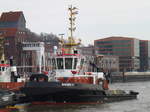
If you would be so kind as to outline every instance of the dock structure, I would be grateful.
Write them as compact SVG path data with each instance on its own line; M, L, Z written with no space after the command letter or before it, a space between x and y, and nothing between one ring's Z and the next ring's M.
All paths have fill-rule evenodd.
M35 59L36 63L36 67L37 65L39 69L39 73L41 73L42 70L45 70L45 51L44 42L23 42L23 51L35 51L36 53L36 61ZM24 59L24 63L25 65L25 61ZM25 66L24 64L23 66Z

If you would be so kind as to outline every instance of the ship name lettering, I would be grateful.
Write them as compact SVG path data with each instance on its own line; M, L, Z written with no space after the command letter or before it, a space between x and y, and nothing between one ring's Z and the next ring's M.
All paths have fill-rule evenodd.
M74 86L74 84L68 83L62 83L62 86Z

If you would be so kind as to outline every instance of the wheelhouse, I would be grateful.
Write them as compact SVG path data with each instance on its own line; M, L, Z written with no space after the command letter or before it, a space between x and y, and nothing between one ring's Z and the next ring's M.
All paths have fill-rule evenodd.
M7 70L9 66L8 64L0 64L0 72L3 72Z
M51 65L53 69L58 70L75 70L79 68L80 67L81 68L83 66L84 62L84 57L78 56L54 56L56 57L51 57L50 60L50 65Z

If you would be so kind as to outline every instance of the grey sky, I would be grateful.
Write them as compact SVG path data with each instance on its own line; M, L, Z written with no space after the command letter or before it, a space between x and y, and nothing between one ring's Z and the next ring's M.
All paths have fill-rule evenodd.
M150 40L150 31L149 33L150 25L150 13L149 15L150 7L150 0L0 0L0 13L4 12L13 11L23 11L26 19L27 25L28 28L32 31L38 33L42 32L51 33L51 32L55 34L65 33L65 36L68 36L68 29L67 31L68 23L68 13L67 9L70 4L72 4L77 7L79 8L79 13L77 16L77 29L75 33L76 37L81 38L84 44L92 44L95 39L98 39L110 36L126 36L135 37L141 39Z

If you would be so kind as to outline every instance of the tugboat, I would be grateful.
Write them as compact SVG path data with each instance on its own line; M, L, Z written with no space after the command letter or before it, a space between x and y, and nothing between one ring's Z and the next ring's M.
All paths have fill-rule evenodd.
M4 46L4 38L0 36L0 108L3 107L14 105L19 102L19 88L25 84L17 79L19 79L17 72L16 66L13 65L13 59L11 56L9 64L8 61L5 60L4 51L3 44Z
M21 99L23 103L24 102L31 102L35 104L43 103L47 104L62 104L67 103L71 104L78 103L101 103L108 102L125 100L134 99L136 98L138 93L133 91L128 92L121 90L109 90L108 83L108 81L103 72L87 72L86 69L87 64L87 60L86 56L81 55L76 47L80 44L80 40L76 41L74 37L73 36L73 32L75 29L74 25L76 10L77 8L71 6L69 9L70 15L70 19L69 17L70 23L70 37L66 40L61 39L61 46L58 50L57 47L54 47L54 54L52 54L50 60L49 58L51 65L51 71L50 71L46 74L42 73L32 74L28 82L25 82L25 85L20 89L23 94L25 94L25 96Z
M0 34L0 89L15 90L13 91L18 90L22 85L23 87L23 84L20 79L20 81L18 80L19 78L18 74L17 73L17 69L15 65L14 67L13 60L13 56L12 58L11 56L9 61L7 60L5 60L4 51L4 46L3 48L4 44L4 36L3 38Z

